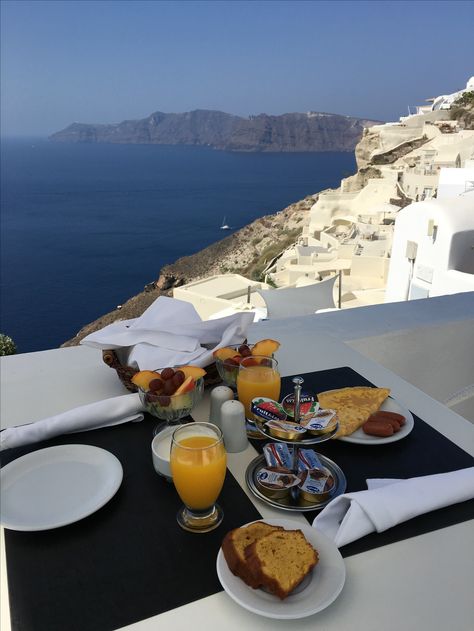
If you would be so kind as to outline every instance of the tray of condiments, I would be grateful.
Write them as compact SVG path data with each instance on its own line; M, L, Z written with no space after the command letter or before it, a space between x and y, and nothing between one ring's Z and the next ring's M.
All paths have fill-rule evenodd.
M320 510L335 497L344 493L346 489L346 479L340 467L328 458L309 449L277 442L266 443L263 449L263 454L259 456L250 463L246 472L246 481L249 488L254 495L271 506L285 510L294 511L303 511Z
M330 439L336 434L339 426L336 410L322 409L314 399L304 402L301 407L300 419L296 423L292 414L292 401L286 402L287 396L281 404L265 397L257 397L252 400L251 408L254 419L255 427L262 436L269 439L302 446L316 444Z

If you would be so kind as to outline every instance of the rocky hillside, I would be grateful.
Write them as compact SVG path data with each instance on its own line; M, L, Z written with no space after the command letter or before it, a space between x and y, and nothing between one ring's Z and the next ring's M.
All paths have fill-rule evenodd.
M63 130L53 134L49 139L55 142L96 143L123 143L209 146L216 149L235 151L270 151L274 152L311 151L317 152L334 151L353 151L363 132L363 128L375 124L375 121L333 114L310 112L306 114L293 113L276 116L262 114L245 118L217 111L202 110L178 114L170 114L155 112L145 119L124 121L116 124L95 124L73 123Z
M468 130L474 130L474 91L469 92L465 92L460 99L455 102L454 106L450 112L450 118L453 120L457 120L461 127Z
M317 200L318 195L313 195L293 204L275 214L262 217L220 241L191 256L183 257L172 264L163 267L157 279L150 282L141 293L131 298L118 309L108 313L82 328L73 339L66 342L61 346L75 346L87 335L115 321L138 317L159 295L172 295L173 288L201 278L205 278L215 274L236 272L255 279L259 279L267 263L284 249L293 243L301 233L304 220L311 207Z

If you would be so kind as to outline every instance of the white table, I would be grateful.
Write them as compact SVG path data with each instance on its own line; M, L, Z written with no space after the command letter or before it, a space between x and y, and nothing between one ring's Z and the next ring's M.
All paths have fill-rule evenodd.
M223 628L227 631L288 629L328 631L359 630L363 631L436 630L465 631L471 627L474 616L474 521L469 521L345 558L347 576L343 592L330 607L310 618L288 622L271 620L257 616L241 608L222 592L126 627L135 631L168 630L204 630ZM102 363L100 352L81 346L3 358L0 363L2 387L1 409L2 427L31 422L78 405L126 393L113 371ZM309 320L297 329L281 321L255 324L249 337L251 341L268 337L281 340L282 346L277 355L282 376L348 365L377 385L390 387L393 395L432 426L474 456L474 426L384 368L365 358L334 338L316 335ZM265 518L276 517L307 523L301 514L284 514L260 502L247 492L244 477L246 466L256 455L250 445L244 453L229 455L229 468ZM1 577L2 593L1 630L10 629L3 533ZM205 401L195 412L196 417L206 417Z

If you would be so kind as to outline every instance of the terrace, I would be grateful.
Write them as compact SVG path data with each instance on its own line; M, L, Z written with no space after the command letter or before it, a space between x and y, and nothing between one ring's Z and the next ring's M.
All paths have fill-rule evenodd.
M258 453L251 444L242 453L228 454L228 476L238 485L223 491L221 502L225 508L224 531L195 540L198 535L183 537L174 521L174 500L167 483L154 476L149 451L152 424L145 421L57 438L52 444L74 442L102 445L120 455L125 472L121 494L95 514L75 525L43 533L2 533L2 631L25 616L53 620L68 628L68 620L105 629L107 615L113 610L113 628L154 629L208 629L210 624L237 631L244 626L261 631L274 631L275 622L238 606L211 577L215 576L215 555L224 532L259 515L266 520L286 518L297 528L308 528L307 513L287 513L260 502L248 491L244 473ZM300 374L322 386L335 375L350 372L379 386L385 386L416 415L416 428L430 426L432 434L452 449L458 444L466 464L474 451L474 398L472 394L474 343L474 292L252 324L249 334L250 341L271 337L283 343L277 355L282 376ZM312 616L290 622L292 630L311 631L315 624L329 631L375 629L382 623L385 631L412 627L415 619L419 628L468 629L472 608L470 585L474 579L472 559L472 519L467 516L439 523L443 511L435 511L425 516L421 532L413 519L404 531L401 525L341 548L347 575L343 591L331 607ZM24 424L89 403L123 395L125 391L115 372L103 364L98 351L87 347L71 347L2 358L2 422L8 426ZM74 576L80 577L101 552L118 538L126 549L120 551L118 564L108 552L108 566L101 566L99 580L92 570L76 599L70 590L71 576L67 554L90 536L102 544L74 557ZM199 560L191 576L183 574L178 591L168 589L169 558L176 558L175 550ZM427 474L415 462L396 457L396 450L410 446L408 437L383 453L395 455L393 475ZM69 608L33 606L44 590L61 582ZM363 456L382 447L358 449L358 445L333 445L353 491L357 470L344 463L343 453ZM27 576L14 572L22 534L27 535L32 566ZM128 519L121 513L129 497L142 497L143 508ZM208 398L193 410L195 420L209 419ZM108 584L113 591L127 584L126 605L113 600ZM7 543L13 607L10 621L5 547ZM364 477L374 475L377 458L364 463ZM451 469L439 452L428 460L437 472L437 461ZM25 583L35 585L34 595L24 601ZM387 607L394 602L405 602L387 618ZM52 548L41 564L35 563L49 544ZM100 606L108 597L116 604L112 610ZM445 590L446 580L456 586L447 598ZM63 567L61 576L53 576L56 563ZM155 559L152 570L142 553ZM45 396L54 384L54 396ZM28 384L28 397L24 397L24 384ZM140 487L132 489L140 474ZM438 580L440 563L443 568L442 579Z

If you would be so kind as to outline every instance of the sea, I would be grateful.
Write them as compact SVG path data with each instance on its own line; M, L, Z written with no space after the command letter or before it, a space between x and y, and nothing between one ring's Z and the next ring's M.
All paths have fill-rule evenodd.
M12 337L21 353L55 348L74 336L83 326L117 307L157 278L163 266L200 250L261 216L279 211L310 194L339 185L341 178L356 172L354 153L242 153L219 151L206 147L181 146L85 144L59 144L36 138L9 139L1 142L1 278L0 331ZM231 227L231 231L220 230L224 221Z

